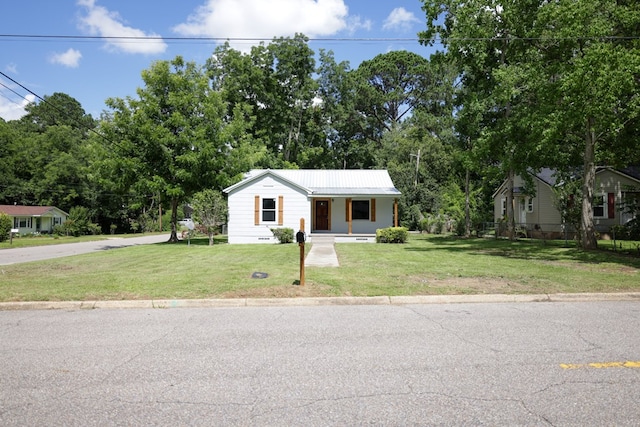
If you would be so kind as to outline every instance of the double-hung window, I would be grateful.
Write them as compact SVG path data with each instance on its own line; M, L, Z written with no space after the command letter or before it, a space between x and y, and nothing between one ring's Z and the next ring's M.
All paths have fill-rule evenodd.
M276 199L272 198L262 198L262 222L276 222Z
M594 198L593 205L593 214L594 218L603 218L605 217L606 209L605 211L606 202L605 195L599 195Z
M283 225L284 217L284 197L281 195L276 198L272 197L262 197L256 194L255 198L254 219L254 223L256 226L262 223L275 223L278 225Z

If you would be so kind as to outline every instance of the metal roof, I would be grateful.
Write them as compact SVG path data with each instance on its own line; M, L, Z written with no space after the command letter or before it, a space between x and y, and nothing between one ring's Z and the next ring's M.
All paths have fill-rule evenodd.
M246 175L244 180L226 189L226 193L238 187L245 185L259 177L268 174L273 174L293 184L305 189L313 195L382 195L397 196L401 194L395 187L387 171L383 170L316 170L309 169L287 170L281 169L277 170L252 170Z

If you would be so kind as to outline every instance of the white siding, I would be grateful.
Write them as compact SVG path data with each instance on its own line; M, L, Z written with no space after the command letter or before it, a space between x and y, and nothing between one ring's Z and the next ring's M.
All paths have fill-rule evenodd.
M294 233L298 231L301 217L305 219L305 232L309 234L310 224L310 204L306 194L297 188L293 188L286 183L270 175L268 175L244 187L241 187L229 194L228 200L229 210L228 233L229 243L278 243L271 231L271 228L289 227L293 229ZM255 225L254 214L254 202L256 194L261 198L272 198L278 200L279 196L283 196L283 225L278 225L278 211L280 207L276 205L276 222L263 222L261 215L259 225Z
M594 196L600 195L604 196L604 217L598 218L594 218L594 223L600 232L607 232L611 226L624 223L622 213L619 209L623 202L623 193L630 189L640 190L640 183L637 181L615 172L608 169L605 169L596 174L596 182L594 192ZM613 218L609 217L608 193L613 193L615 198L613 211Z

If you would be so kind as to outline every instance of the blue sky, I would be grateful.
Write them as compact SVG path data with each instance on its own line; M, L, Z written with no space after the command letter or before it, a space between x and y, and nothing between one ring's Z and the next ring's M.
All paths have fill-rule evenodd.
M3 20L0 41L0 71L10 78L0 75L0 116L6 120L18 119L24 112L23 105L34 97L10 79L41 96L62 92L78 100L86 111L97 118L105 108L104 101L110 97L135 96L136 90L142 83L139 74L156 60L171 59L178 55L202 65L217 46L214 41L170 40L179 37L253 38L270 39L299 32L318 39L347 39L346 41L330 40L311 41L309 45L316 52L321 48L334 51L337 61L348 61L354 69L363 61L392 50L410 50L427 57L435 50L417 44L417 33L426 27L420 0L129 0L22 0L5 2L2 7ZM11 37L6 35L66 36L111 36L154 37L154 40L110 42L104 39L35 38ZM233 48L247 52L254 42L232 42ZM383 41L355 40L354 39L390 39Z

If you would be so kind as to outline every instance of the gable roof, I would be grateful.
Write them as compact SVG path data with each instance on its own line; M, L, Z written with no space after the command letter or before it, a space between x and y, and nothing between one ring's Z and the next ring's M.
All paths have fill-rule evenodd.
M629 166L621 169L617 169L607 166L596 166L596 174L599 174L605 171L610 171L619 175L625 176L633 180L640 182L640 166ZM548 186L553 187L559 183L559 178L557 175L557 170L548 168L543 168L536 173L529 171L531 175L548 185ZM506 183L505 179L493 194L491 198L495 198L502 190Z
M530 170L527 171L529 175L540 181L550 187L554 187L557 182L556 170L548 168L543 168L537 172ZM492 200L500 193L504 191L504 187L506 187L507 181L505 178L502 182L494 192L492 195ZM520 187L514 187L514 193L520 193L524 190Z
M630 166L620 169L615 169L611 167L598 167L596 171L597 174L604 171L610 171L626 177L636 181L640 181L640 167L636 166Z
M223 190L228 193L245 186L265 176L270 175L280 179L314 196L343 195L361 195L398 196L402 194L395 187L387 171L383 170L315 170L311 169L273 170L253 170L246 174L245 179Z
M60 212L67 216L67 213L53 206L36 206L14 205L0 205L0 212L3 212L11 216L36 217L52 215L56 211Z

